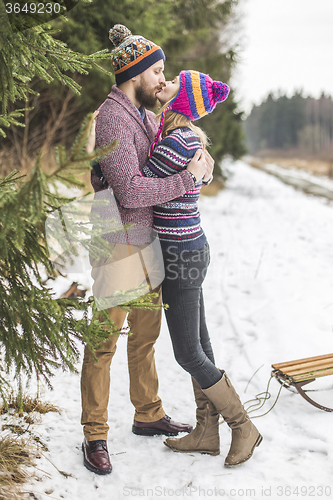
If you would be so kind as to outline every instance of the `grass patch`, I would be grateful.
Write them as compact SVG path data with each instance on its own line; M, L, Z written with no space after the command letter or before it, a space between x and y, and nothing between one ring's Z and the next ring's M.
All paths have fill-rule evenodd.
M41 401L39 398L25 395L20 391L16 394L12 391L11 393L2 395L2 403L0 407L0 413L7 422L2 424L2 436L0 433L0 500L24 500L30 498L36 498L32 492L23 491L23 485L33 477L33 471L30 469L35 466L34 460L40 457L40 453L48 451L47 447L40 437L33 432L31 426L35 421L39 419L40 415L52 412L60 413L60 409L51 403Z
M52 412L60 413L60 409L54 405L50 403L41 401L39 398L35 397L35 398L19 393L15 395L13 391L10 395L3 398L3 403L0 409L0 415L7 413L16 414L21 417L25 414L29 414L25 418L28 423L33 423L33 421L29 422L28 419L29 415L35 412L40 414L44 414Z
M30 476L27 471L27 467L35 465L33 460L36 454L36 448L28 441L13 438L13 436L9 435L1 438L0 441L0 500L18 500L27 498L25 493L21 491L20 486L28 480Z
M332 179L333 177L333 161L327 161L318 159L290 157L284 157L276 153L276 155L258 155L254 157L246 158L245 159L250 165L256 168L260 168L264 165L268 163L272 163L277 165L282 168L288 169L292 168L293 169L303 170L309 173L320 176L326 176Z

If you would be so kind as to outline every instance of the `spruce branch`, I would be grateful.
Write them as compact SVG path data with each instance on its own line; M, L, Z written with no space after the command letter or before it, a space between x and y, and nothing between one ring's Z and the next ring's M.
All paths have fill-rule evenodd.
M13 31L9 27L5 33L0 33L0 100L2 104L2 113L0 117L0 134L5 137L4 127L19 124L12 119L20 117L20 115L7 115L7 101L27 100L28 93L38 95L29 85L32 80L36 76L48 83L56 80L72 90L74 94L80 94L81 86L65 72L77 73L87 75L93 66L104 72L108 73L99 63L103 60L110 59L110 52L105 49L89 55L82 54L72 50L63 42L53 37L59 31L53 29L48 25L31 27L23 31ZM19 15L16 23L21 23ZM4 6L3 1L0 0L0 5ZM24 18L21 16L23 24Z
M87 154L85 148L90 132L93 119L94 119L93 114L89 113L84 120L74 142L69 155L67 153L65 149L62 145L58 145L55 149L55 156L58 167L48 175L47 178L52 181L59 180L67 184L77 184L77 180L72 177L69 180L68 175L69 168L76 175L81 171L86 171L90 166L90 162L94 159L104 157L111 153L117 146L118 142L115 140L109 144L97 149L92 154ZM62 175L63 170L67 172L65 176Z

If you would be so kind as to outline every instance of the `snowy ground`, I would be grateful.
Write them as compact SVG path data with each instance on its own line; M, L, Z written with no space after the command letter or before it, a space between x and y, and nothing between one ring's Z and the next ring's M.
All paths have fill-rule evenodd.
M307 193L325 197L330 200L333 200L333 181L325 176L317 176L300 169L290 167L286 169L273 163L261 163L257 163L259 168L274 175L285 183L290 185ZM251 165L251 158L250 163Z
M333 207L330 202L298 192L268 174L251 168L242 161L232 165L233 174L226 188L215 198L201 198L202 223L210 243L212 261L204 286L207 317L218 366L225 369L244 402L266 389L273 363L332 352L333 298ZM78 500L116 500L126 498L272 498L333 498L333 414L314 408L298 395L284 389L273 411L254 421L265 439L249 462L233 470L222 467L230 441L230 433L226 424L220 425L221 455L216 457L174 453L163 445L163 437L147 438L131 434L133 409L129 400L126 355L126 338L120 338L112 369L112 385L109 410L110 432L108 442L113 468L111 476L99 477L86 470L82 465L79 375L58 372L54 378L54 391L44 390L43 398L62 407L62 415L46 414L36 429L49 447L49 452L38 461L39 475L44 479L28 487L39 498ZM195 410L189 377L174 361L167 329L165 323L155 349L160 382L160 392L166 412L176 420L195 424ZM316 382L318 391L311 394L324 404L333 407L332 377L325 377ZM259 413L268 410L279 389L278 381L272 380L270 388L273 397ZM48 460L59 469L73 475L65 479Z

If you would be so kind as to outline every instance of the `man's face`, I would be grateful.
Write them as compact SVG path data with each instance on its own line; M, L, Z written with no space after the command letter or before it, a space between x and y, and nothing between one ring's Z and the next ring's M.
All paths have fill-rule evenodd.
M160 91L165 85L165 78L163 73L164 69L164 61L160 60L146 70L138 76L136 83L135 90L135 96L137 100L142 106L153 109L159 104L158 95Z

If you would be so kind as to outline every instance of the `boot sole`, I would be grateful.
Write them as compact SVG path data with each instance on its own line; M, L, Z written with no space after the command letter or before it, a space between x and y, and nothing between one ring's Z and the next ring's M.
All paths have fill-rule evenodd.
M168 444L169 443L164 442L163 444L172 450L176 452L185 453L194 453L209 454L213 456L216 456L220 454L220 450L213 452L215 451L201 450L196 449L190 450L182 450L175 448Z
M96 473L94 474L102 475L106 475L111 473L112 471L112 465L110 469L103 470L95 467L88 462L86 458L84 449L84 445L82 443L82 448L84 459L84 466L90 471Z
M231 468L236 467L244 463L249 460L252 456L255 448L259 446L263 440L263 438L259 433L259 435L252 449L250 454L243 460L234 464L226 463L225 461L224 466L227 468Z
M180 431L177 432L165 431L159 429L147 428L141 428L133 425L132 428L132 432L137 435L144 436L153 436L164 435L170 437L176 436L178 435Z

